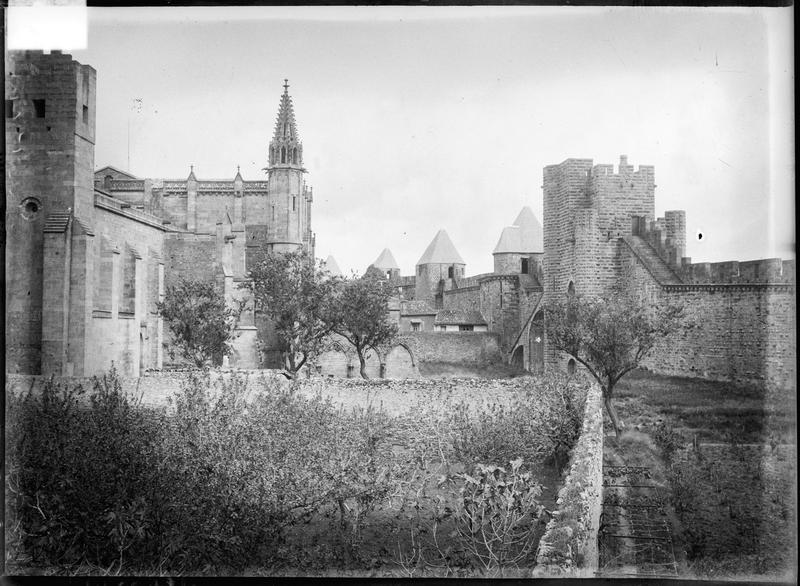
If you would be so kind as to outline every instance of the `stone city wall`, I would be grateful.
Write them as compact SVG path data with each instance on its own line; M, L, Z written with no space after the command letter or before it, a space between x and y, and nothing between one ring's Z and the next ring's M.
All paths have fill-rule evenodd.
M579 439L572 451L569 468L564 484L558 494L557 510L548 524L539 544L534 577L593 577L599 566L599 554L597 545L603 496L603 416L602 395L599 385L592 384L587 395L582 431Z

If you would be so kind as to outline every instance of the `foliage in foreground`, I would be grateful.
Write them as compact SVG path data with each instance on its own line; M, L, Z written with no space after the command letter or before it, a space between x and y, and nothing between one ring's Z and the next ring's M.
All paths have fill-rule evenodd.
M40 566L63 573L170 573L235 572L254 565L277 567L286 563L291 530L329 518L328 534L337 535L342 548L331 563L365 563L357 558L366 526L411 509L416 533L436 522L449 528L443 548L452 547L450 564L487 572L515 565L531 551L524 528L536 525L541 513L535 468L521 464L519 451L529 440L539 446L533 457L544 458L556 448L553 439L536 439L536 427L520 428L505 450L485 441L490 430L511 433L520 421L488 411L486 417L450 417L448 408L421 418L394 418L370 406L346 411L319 396L304 397L291 387L253 393L246 380L235 377L212 388L206 375L191 374L168 410L143 408L123 392L114 372L87 388L62 386L50 381L40 393L8 397L7 562L18 571ZM561 406L549 411L542 405L566 390L554 383L540 395L517 398L520 409L527 401L539 401L538 423L558 430ZM452 474L443 464L454 465L465 471ZM386 556L384 562L401 564L399 560ZM393 450L399 441L407 449ZM511 469L499 466L512 460Z

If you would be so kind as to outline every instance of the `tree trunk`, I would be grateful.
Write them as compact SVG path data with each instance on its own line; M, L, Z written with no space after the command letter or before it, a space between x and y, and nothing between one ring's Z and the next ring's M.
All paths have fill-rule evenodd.
M360 373L363 379L367 379L369 378L366 373L366 361L362 353L360 352L359 351L358 356L360 364Z
M612 422L615 432L617 439L621 436L624 427L624 423L620 419L617 413L614 405L610 396L606 396L604 399L604 404Z

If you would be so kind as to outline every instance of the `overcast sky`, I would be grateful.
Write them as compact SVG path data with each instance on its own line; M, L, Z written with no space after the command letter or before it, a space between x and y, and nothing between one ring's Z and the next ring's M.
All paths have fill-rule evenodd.
M345 272L362 270L389 246L405 274L413 274L416 262L440 227L446 229L472 274L492 271L492 251L502 231L526 204L542 218L542 167L573 157L616 164L624 153L631 164L656 166L656 215L675 208L687 210L687 253L696 262L794 256L794 203L792 11L787 9L453 7L275 8L89 9L88 49L71 53L98 71L96 168L109 164L143 177L183 178L193 163L198 178L233 178L238 163L246 180L262 179L284 79L288 77L310 184L314 189L313 225L319 258L332 254ZM133 99L142 99L141 112L132 109Z

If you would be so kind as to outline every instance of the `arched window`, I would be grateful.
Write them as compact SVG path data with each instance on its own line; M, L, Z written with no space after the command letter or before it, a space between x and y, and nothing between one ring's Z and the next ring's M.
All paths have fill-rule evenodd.
M567 293L568 297L570 298L574 298L575 296L575 289L574 282L570 281L568 286Z
M292 160L293 164L297 164L297 148L293 148L292 153Z
M281 147L281 163L286 163L286 149L285 147Z

